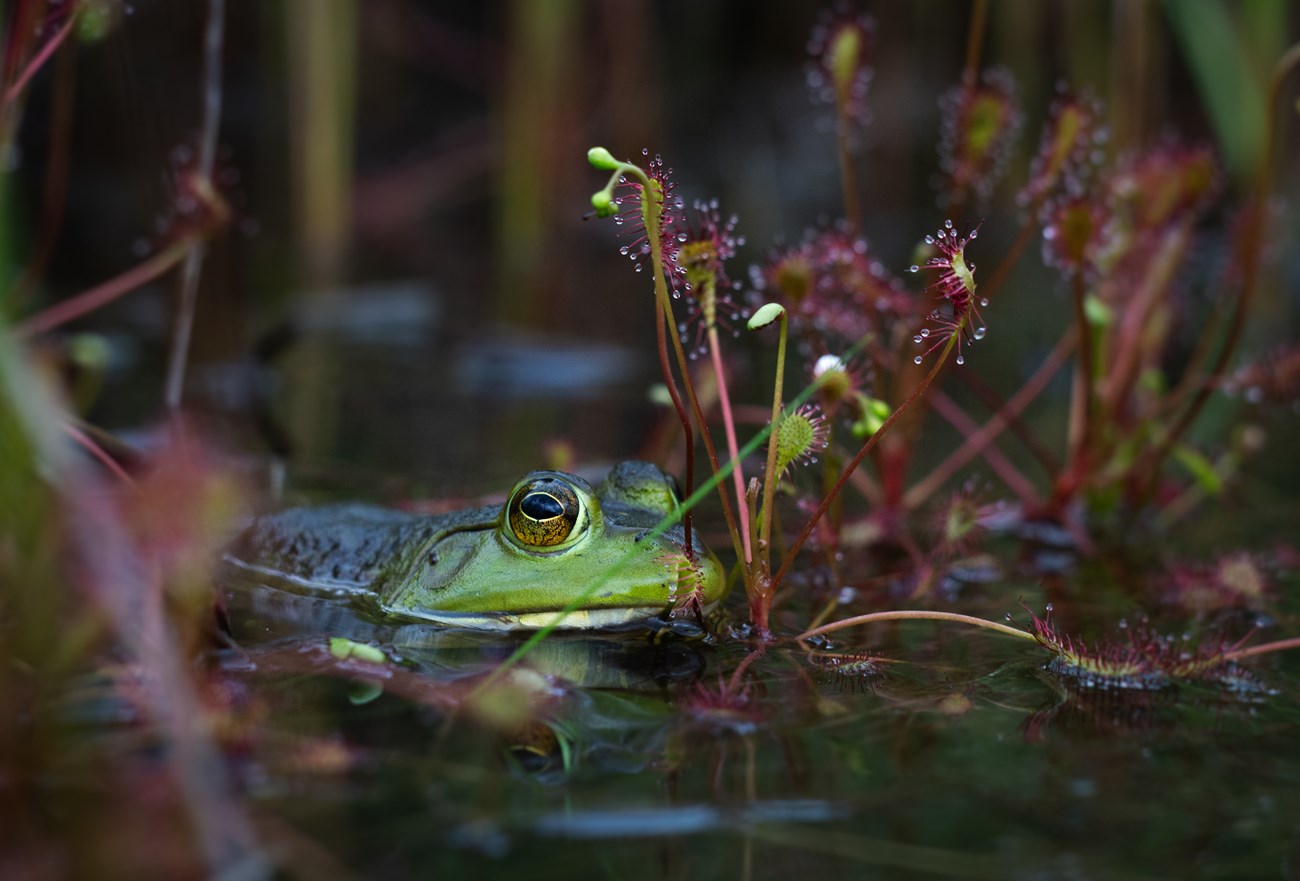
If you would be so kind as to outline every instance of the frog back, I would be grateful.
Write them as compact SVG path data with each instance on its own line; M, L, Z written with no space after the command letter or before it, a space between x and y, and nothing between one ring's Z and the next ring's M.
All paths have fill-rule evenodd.
M227 558L240 567L293 582L299 586L324 590L373 592L408 570L416 559L450 533L494 527L499 518L499 507L489 507L433 516L412 514L364 504L350 503L307 508L297 508L257 518L232 546Z

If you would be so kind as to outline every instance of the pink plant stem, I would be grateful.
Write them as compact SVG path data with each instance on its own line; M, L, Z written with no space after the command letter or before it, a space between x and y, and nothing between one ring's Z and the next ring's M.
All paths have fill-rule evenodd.
M1246 648L1229 651L1222 656L1222 660L1226 662L1234 662L1248 657L1275 652L1300 648L1300 636L1287 639L1266 643Z
M747 669L757 660L764 656L766 652L766 646L761 643L756 648L747 654L737 666L728 683L727 689L728 693L732 694L736 693L741 678Z
M134 491L139 492L138 485L116 460L111 457L94 439L73 425L65 422L61 424L62 430L79 445L83 448L117 478Z
M736 496L739 515L739 530L743 540L744 562L749 563L752 559L752 549L749 536L748 513L745 501L745 491L744 480L740 463L734 420L731 408L725 374L721 359L719 341L715 325L708 328L708 337L710 352L719 393L719 401L730 459L736 462L732 475Z
M43 310L15 327L14 334L18 339L25 339L38 334L47 332L68 322L96 310L164 274L183 259L189 250L189 240L185 239L172 245L138 266L98 286Z
M1035 637L1027 631L979 618L958 613L923 610L895 610L869 613L829 623L809 630L794 638L798 641L803 641L815 636L850 627L885 621L916 620L936 620L969 625L991 630L1023 640L1036 641Z
M1012 398L990 419L975 431L967 435L964 443L910 490L903 498L904 508L916 508L989 444L1043 391L1068 358L1077 337L1072 333L1066 333L1030 378Z
M77 21L77 7L74 6L73 11L68 15L67 20L56 33L41 49L16 79L5 91L3 98L3 105L7 107L18 97L38 70L43 66L66 39L71 32Z

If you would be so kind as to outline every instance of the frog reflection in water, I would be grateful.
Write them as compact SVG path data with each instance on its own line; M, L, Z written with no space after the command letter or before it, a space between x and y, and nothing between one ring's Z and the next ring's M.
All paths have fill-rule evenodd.
M435 516L422 516L357 504L293 509L258 519L235 544L227 558L240 569L297 589L372 596L384 613L454 626L500 630L539 628L557 621L560 627L578 629L630 626L693 600L707 613L725 593L725 577L717 558L697 541L688 556L680 525L654 537L650 532L679 502L673 479L651 464L633 461L618 464L595 492L584 479L557 471L533 471L516 484L505 504ZM561 617L556 614L575 600L577 609Z

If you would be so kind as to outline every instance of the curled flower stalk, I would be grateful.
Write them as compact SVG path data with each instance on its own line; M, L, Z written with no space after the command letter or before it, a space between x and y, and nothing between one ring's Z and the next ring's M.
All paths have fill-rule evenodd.
M684 432L686 448L685 496L692 495L694 480L694 428L691 422L692 414L714 473L722 470L692 382L686 354L677 333L668 334L665 327L674 321L670 292L670 285L676 297L689 288L685 268L678 263L679 242L673 226L683 202L672 194L671 172L658 155L644 169L634 163L618 160L604 147L593 147L588 152L588 161L596 169L611 172L606 186L592 195L591 204L599 217L617 216L616 221L628 224L634 238L626 253L636 261L639 272L644 264L642 257L648 253L653 274L656 300L656 334L661 370ZM742 553L741 540L728 495L719 482L719 497L737 556ZM692 410L688 413L672 371L667 353L670 339L684 391ZM682 520L686 547L691 548L692 517L689 509L683 512Z

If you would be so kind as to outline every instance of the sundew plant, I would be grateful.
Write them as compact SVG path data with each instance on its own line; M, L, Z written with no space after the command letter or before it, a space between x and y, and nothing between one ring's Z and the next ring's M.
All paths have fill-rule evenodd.
M823 15L809 41L811 98L830 107L834 133L825 150L837 157L843 199L839 218L822 221L751 265L743 307L733 278L742 221L733 214L724 222L716 199L698 202L691 221L674 171L659 153L621 160L603 145L589 149L588 162L609 179L590 199L597 217L613 217L624 240L618 251L651 272L662 375L681 426L689 481L694 474L696 437L702 442L749 606L749 626L730 630L764 647L783 638L772 617L778 596L794 601L799 566L820 568L831 585L870 570L915 598L926 598L992 526L1034 541L1045 535L1073 555L1126 554L1132 541L1165 540L1198 505L1218 498L1251 450L1239 447L1215 460L1188 436L1215 396L1287 404L1289 348L1253 357L1240 348L1268 246L1279 124L1291 111L1280 101L1300 54L1294 47L1274 68L1252 185L1230 194L1214 147L1165 131L1145 143L1114 144L1102 99L1092 89L1061 81L1045 108L1023 108L1014 77L1002 67L981 65L983 3L976 3L966 61L957 82L938 99L937 230L917 235L913 263L892 272L862 232L872 226L870 189L857 152L870 119L871 83L889 74L873 70L873 43L881 37L872 18L843 6ZM1149 633L1114 647L1062 636L1051 621L1050 607L1025 630L932 609L869 612L805 629L799 641L857 624L914 617L960 621L1035 641L1056 657L1051 669L1105 687L1143 687L1176 678L1234 678L1238 657L1296 646L1294 638L1248 649L1219 637L1190 651ZM1043 262L1060 276L1052 311L1068 315L1057 341L1017 388L999 391L978 380L980 351L992 345L1015 346L996 333L997 301L1037 239ZM744 449L729 388L731 334L719 333L726 317L733 327L744 312L748 331L775 338L771 416ZM1021 416L1059 373L1072 377L1064 446L1058 450ZM929 407L959 430L963 440L927 475L910 468ZM1001 489L940 499L964 465L981 455ZM991 412L979 419L939 389L961 380L972 384ZM1008 433L1035 455L1046 472L1032 476L998 449ZM1027 116L1042 120L1027 156L1016 155ZM1219 250L1208 278L1191 280L1212 240ZM946 506L938 531L917 528L920 513ZM705 377L716 399L707 412L696 389ZM1189 303L1191 284L1206 285L1205 305ZM802 382L786 386L791 363L804 365ZM1014 159L1026 170L1019 184L1007 180ZM1002 224L1001 250L984 245ZM746 455L765 439L766 456Z

